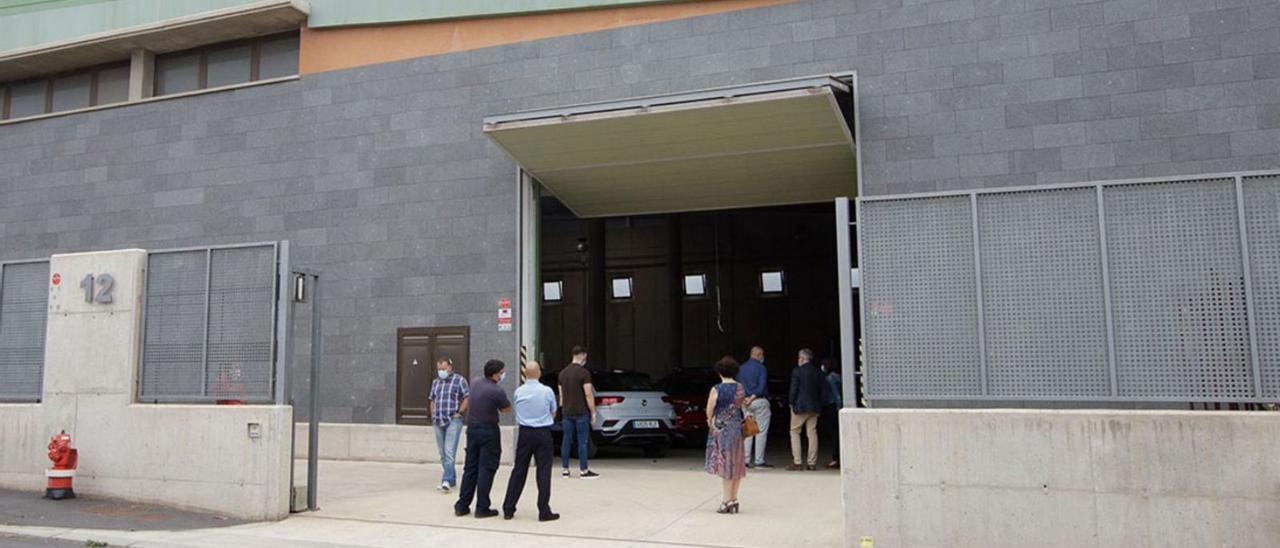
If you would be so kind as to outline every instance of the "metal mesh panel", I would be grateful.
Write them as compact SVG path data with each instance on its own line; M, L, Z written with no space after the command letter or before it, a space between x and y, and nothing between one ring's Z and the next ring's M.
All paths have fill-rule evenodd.
M861 220L863 224L861 250L865 267L863 297L869 394L887 396L980 395L982 391L978 350L976 293L970 203L968 197L940 197L902 201L862 203Z
M274 245L256 245L153 253L149 255L146 291L146 314L140 394L142 400L187 401L269 401L273 395L276 250Z
M1253 392L1249 355L1250 351L1234 180L1220 180L1116 186L1104 189L1104 196L1111 275L1119 388L1121 397L1155 400L1218 399L1250 398Z
M49 262L4 264L0 269L0 401L34 401L41 399L42 391L45 339L47 318Z
M140 390L140 397L144 399L203 395L204 325L204 311L208 269L206 250L194 251L154 253L148 256L147 266L145 306L145 325Z
M985 335L989 386L992 396L1067 397L1109 396L1110 391L1109 366L1096 190L1091 188L983 195L978 197Z
M1262 373L1262 392L1265 397L1273 399L1280 398L1280 176L1244 178L1243 189L1247 231L1249 240L1252 293L1252 302Z
M267 399L272 396L272 357L275 263L275 250L269 246L243 248L217 249L212 251L209 306L207 387L209 394L218 399L246 400Z

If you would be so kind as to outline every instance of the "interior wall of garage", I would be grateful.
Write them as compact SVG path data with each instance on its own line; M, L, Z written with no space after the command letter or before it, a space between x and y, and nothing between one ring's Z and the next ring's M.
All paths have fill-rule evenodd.
M0 126L0 258L7 260L74 251L138 247L156 249L250 241L291 240L294 263L321 270L326 288L322 421L390 424L394 422L396 328L465 325L471 329L471 357L518 362L517 337L496 329L498 299L517 296L519 246L516 165L481 132L483 117L526 110L853 70L858 71L863 187L868 195L1280 168L1280 6L1273 1L1203 2L1031 0L1006 2L863 0L804 0L792 3L305 75L296 81L147 103Z
M766 347L768 366L775 375L786 375L799 348L810 347L821 357L838 357L838 317L835 257L834 212L830 203L809 205L605 219L604 235L606 284L614 277L631 276L634 281L634 298L623 300L605 298L605 349L591 352L591 367L644 371L657 379L680 367L708 367L725 354L744 361L751 345ZM563 300L542 303L539 348L545 361L554 368L568 363L573 345L588 344L591 318L588 251L578 251L578 244L599 245L591 237L587 221L575 218L561 207L547 207L542 216L542 280L563 282ZM678 232L677 273L707 275L707 295L698 297L683 295L682 279L672 277L672 229ZM759 273L765 270L782 270L785 274L785 295L761 295ZM670 329L673 320L680 325L676 332ZM672 283L679 296L672 299Z

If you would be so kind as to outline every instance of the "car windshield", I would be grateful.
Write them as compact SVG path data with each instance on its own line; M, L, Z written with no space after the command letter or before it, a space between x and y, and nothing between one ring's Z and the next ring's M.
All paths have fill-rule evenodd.
M656 390L648 375L641 373L594 373L592 383L596 391L606 392L613 391L647 391Z

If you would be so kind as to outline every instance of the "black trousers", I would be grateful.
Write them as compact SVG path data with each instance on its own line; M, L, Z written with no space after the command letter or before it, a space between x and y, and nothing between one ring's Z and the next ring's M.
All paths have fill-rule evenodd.
M501 447L499 429L496 424L477 424L468 427L464 470L460 488L459 498L454 507L459 511L468 510L474 496L477 512L492 509L490 495L494 479L499 466Z
M822 443L832 448L832 460L836 461L840 461L839 411L841 406L831 405L825 405L822 410L819 421L820 436L827 439Z
M513 515L526 483L529 465L532 457L536 465L536 480L538 491L537 504L540 516L546 516L552 513L549 504L551 493L551 473L554 454L550 427L539 428L520 426L513 472L509 480L503 506L504 513Z

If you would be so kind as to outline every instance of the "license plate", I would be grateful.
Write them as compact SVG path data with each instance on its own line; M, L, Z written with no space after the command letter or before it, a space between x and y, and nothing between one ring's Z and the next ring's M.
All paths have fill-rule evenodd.
M639 421L633 421L633 426L638 429L655 429L659 428L659 421L653 420L643 420Z

